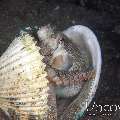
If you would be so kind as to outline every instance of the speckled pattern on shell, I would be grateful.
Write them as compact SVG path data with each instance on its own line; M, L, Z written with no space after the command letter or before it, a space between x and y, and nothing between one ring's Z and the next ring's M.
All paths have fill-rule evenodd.
M36 46L36 42L34 38L28 34L23 32L19 36L15 38L8 48L3 54L0 58L0 69L0 106L1 108L6 110L10 115L12 120L16 120L17 118L21 120L27 120L31 119L38 120L38 119L43 120L56 120L57 118L56 102L56 98L54 93L53 90L52 85L48 85L50 84L47 78L47 72L45 71L46 65L42 61L44 57L39 53L40 47Z

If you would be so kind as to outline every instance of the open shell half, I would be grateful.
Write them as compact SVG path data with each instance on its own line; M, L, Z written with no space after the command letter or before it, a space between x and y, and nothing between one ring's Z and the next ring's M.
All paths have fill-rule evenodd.
M21 32L19 36L15 38L8 48L3 54L0 58L0 106L4 111L8 112L9 115L12 120L18 120L16 119L25 120L32 119L36 120L40 119L41 120L55 120L57 119L56 108L56 102L55 95L53 91L52 84L51 86L46 76L47 76L47 72L45 70L46 65L42 62L44 56L42 56L39 52L40 48L36 44L35 38L25 32Z

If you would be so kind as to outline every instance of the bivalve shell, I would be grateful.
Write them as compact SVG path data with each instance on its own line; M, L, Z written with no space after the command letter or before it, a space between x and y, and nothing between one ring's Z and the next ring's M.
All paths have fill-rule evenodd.
M44 56L42 56L39 52L40 48L36 44L35 38L25 32L22 32L19 36L15 38L8 48L3 54L0 58L0 107L8 112L12 120L18 120L16 119L25 120L32 119L36 120L40 119L41 120L55 120L57 119L56 108L56 101L52 85L51 85L46 77L47 76L47 72L45 70L46 65L42 62Z

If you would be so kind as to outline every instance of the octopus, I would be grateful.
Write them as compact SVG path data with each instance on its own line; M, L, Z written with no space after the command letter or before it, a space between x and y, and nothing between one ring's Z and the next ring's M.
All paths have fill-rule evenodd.
M56 33L55 34L54 29L52 29L50 25L48 25L40 28L37 33L38 34L40 49L41 47L40 53L44 56L45 56L44 62L47 64L46 70L48 74L47 78L48 78L50 82L54 85L54 91L56 95L57 96L63 98L69 98L74 96L80 93L80 91L86 81L95 78L95 71L92 67L92 69L89 69L89 61L87 57L88 56L82 56L79 48L62 33ZM76 107L71 105L73 107L68 106L68 108L72 109ZM67 110L69 109L65 110L65 113L68 114L69 110ZM67 117L63 115L62 119L68 118ZM82 70L84 66L84 70L82 72Z

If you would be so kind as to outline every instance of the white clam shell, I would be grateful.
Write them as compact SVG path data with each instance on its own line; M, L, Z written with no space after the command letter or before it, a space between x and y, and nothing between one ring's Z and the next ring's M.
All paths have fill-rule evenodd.
M93 32L87 27L80 25L76 25L69 28L62 32L66 35L66 36L81 48L81 49L86 50L87 50L92 59L92 63L94 68L96 71L96 75L94 80L87 81L87 82L84 86L82 90L75 101L73 101L73 102L63 114L62 119L67 120L67 119L72 120L73 120L73 115L75 118L75 114L72 110L73 108L80 111L75 111L77 114L77 112L81 114L82 113L86 110L95 94L99 81L101 70L101 62L102 64L101 55L101 51L97 38ZM76 107L76 108L73 107L77 106ZM65 114L68 113L67 115ZM68 112L69 110L69 114Z
M24 33L20 35L21 36L15 38L8 48L3 54L0 58L0 107L5 110L11 109L11 111L15 111L14 115L19 114L21 115L17 116L21 120L28 120L29 116L30 115L34 115L34 116L37 120L38 118L42 120L51 120L52 117L55 120L57 119L56 108L56 101L54 92L52 92L52 87L48 85L49 83L48 79L46 78L47 74L48 73L44 70L46 66L42 61L44 57L39 52L40 49L36 44L34 37L32 37L28 34ZM52 100L49 101L49 95L53 96ZM10 119L14 120L13 118Z

